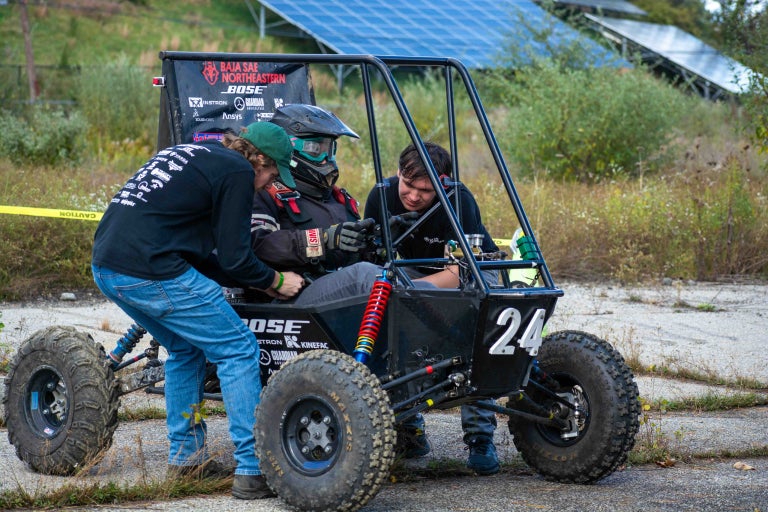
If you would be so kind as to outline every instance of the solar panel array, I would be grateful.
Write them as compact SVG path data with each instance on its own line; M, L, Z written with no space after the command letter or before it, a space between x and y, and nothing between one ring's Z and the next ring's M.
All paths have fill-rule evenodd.
M751 70L713 48L694 36L674 26L587 15L587 17L610 31L651 51L659 56L731 93L739 93L746 87Z
M469 68L491 68L499 65L500 52L513 41L515 46L528 49L536 55L547 55L546 44L535 42L528 27L538 30L554 26L548 44L555 45L576 39L594 57L595 63L613 65L629 65L626 61L547 13L530 0L470 0L464 1L418 0L268 0L260 3L318 41L332 51L341 54L369 54L381 56L407 56L450 57L459 59Z

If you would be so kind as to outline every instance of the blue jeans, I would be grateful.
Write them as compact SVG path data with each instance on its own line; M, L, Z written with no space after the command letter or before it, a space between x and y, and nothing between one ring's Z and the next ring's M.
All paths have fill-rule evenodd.
M472 439L478 436L487 436L493 439L494 432L497 426L496 416L494 412L471 405L463 405L461 408L461 413L462 429L464 433L464 442L467 443ZM492 404L495 403L492 399L487 401Z
M195 410L203 401L203 390L206 359L216 364L229 424L229 432L235 447L234 458L237 464L235 475L261 475L255 452L254 417L261 390L258 343L256 338L226 301L219 285L192 268L175 279L155 281L124 275L102 267L92 266L94 281L101 291L135 321L149 332L168 352L165 368L165 394L168 436L170 442L169 465L198 465L208 459L206 444L206 424L203 418L196 421Z
M466 444L478 436L484 436L489 437L492 442L497 423L496 417L494 412L471 405L463 405L461 408L461 415L462 429L464 434L463 439ZM424 429L424 419L423 414L419 413L404 421L402 425L406 429ZM494 403L494 400L488 400L489 403Z

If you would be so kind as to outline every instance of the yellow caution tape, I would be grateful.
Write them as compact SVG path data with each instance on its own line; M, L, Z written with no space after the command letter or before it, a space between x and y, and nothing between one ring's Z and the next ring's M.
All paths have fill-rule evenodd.
M69 210L27 207L7 206L0 205L0 214L8 214L23 215L41 217L50 217L66 219L94 221L99 221L102 217L104 212L96 212Z

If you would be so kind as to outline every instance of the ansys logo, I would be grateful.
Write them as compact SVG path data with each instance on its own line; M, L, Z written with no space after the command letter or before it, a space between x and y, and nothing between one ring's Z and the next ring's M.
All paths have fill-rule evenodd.
M203 76L210 85L214 85L217 83L219 76L219 72L216 68L215 63L211 61L206 61L203 68L202 73Z

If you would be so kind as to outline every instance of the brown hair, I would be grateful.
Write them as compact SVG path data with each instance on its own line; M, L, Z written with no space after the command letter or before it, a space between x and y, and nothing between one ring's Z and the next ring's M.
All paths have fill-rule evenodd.
M410 144L401 152L398 164L401 176L408 180L420 179L427 176L427 172L426 167L419 154L414 144ZM451 157L447 150L435 143L427 140L424 145L431 160L438 174L450 176L452 174Z
M247 140L232 133L225 133L221 141L224 146L240 153L249 161L254 168L259 170L266 167L275 166L276 164L274 160L264 154Z

